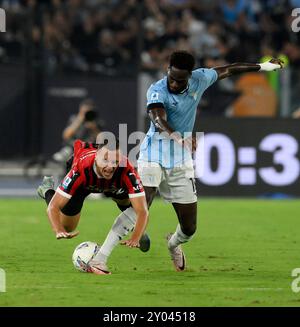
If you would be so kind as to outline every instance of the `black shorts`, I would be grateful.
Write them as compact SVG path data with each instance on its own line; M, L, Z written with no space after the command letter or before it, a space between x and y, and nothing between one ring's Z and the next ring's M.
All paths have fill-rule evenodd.
M78 190L72 197L68 202L62 209L62 213L68 216L74 216L81 212L85 198L91 193L82 190ZM120 205L117 200L115 201L118 207L122 212L131 206L131 204L125 205L124 204Z
M68 202L62 209L62 213L68 216L74 216L81 212L85 198L91 193L80 190L75 193Z

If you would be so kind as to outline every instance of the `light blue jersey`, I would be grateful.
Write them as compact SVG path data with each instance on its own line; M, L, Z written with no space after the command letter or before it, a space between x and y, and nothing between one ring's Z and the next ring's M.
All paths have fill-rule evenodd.
M191 135L195 122L197 107L205 90L217 80L218 76L217 72L213 69L199 68L201 69L194 70L188 84L188 90L180 94L174 94L169 92L167 85L167 77L166 77L151 85L147 93L147 106L157 103L163 104L165 110L167 115L167 121L170 126L184 137ZM156 130L152 122L140 149L139 161L155 162L166 168L172 168L177 166L181 166L184 162L192 160L191 155L188 151L165 135L159 134Z

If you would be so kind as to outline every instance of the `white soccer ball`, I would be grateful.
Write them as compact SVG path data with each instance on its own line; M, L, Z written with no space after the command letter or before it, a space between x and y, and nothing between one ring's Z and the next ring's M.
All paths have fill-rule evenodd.
M95 257L101 246L95 242L87 241L78 245L75 249L72 256L72 260L74 267L78 270L82 272L87 272L89 261Z

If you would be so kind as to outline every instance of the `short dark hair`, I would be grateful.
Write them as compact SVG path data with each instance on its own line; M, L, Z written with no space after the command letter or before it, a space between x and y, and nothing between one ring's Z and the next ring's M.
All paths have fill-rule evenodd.
M190 72L192 71L195 65L195 59L193 56L193 55L186 51L180 50L172 53L170 57L170 61L169 63L171 68L171 66L175 67L179 69L186 70Z
M111 137L107 137L105 136L106 132L102 132L98 134L96 142L98 149L102 149L100 148L105 147L109 150L112 151L118 150L120 148L119 139L116 137L115 136L113 141L111 142L108 141L112 138ZM113 135L113 134L109 132L109 135Z

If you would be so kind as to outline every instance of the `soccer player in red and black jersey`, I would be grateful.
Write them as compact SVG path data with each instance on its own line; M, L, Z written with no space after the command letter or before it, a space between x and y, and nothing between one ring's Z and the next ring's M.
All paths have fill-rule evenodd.
M74 143L74 155L71 162L71 168L56 190L54 190L54 182L52 177L44 177L43 183L38 187L38 194L48 203L47 212L50 223L57 239L67 238L72 238L78 235L78 231L75 231L79 221L84 200L90 193L103 193L114 200L122 211L115 221L106 239L100 249L98 253L90 263L90 271L99 274L109 274L106 262L112 250L127 233L133 230L131 238L121 243L130 247L140 247L141 242L141 251L148 251L150 244L150 240L144 232L148 221L148 210L144 190L138 174L126 157L122 155L118 140L112 144L108 143L93 144L76 140ZM101 136L97 138L101 140Z

